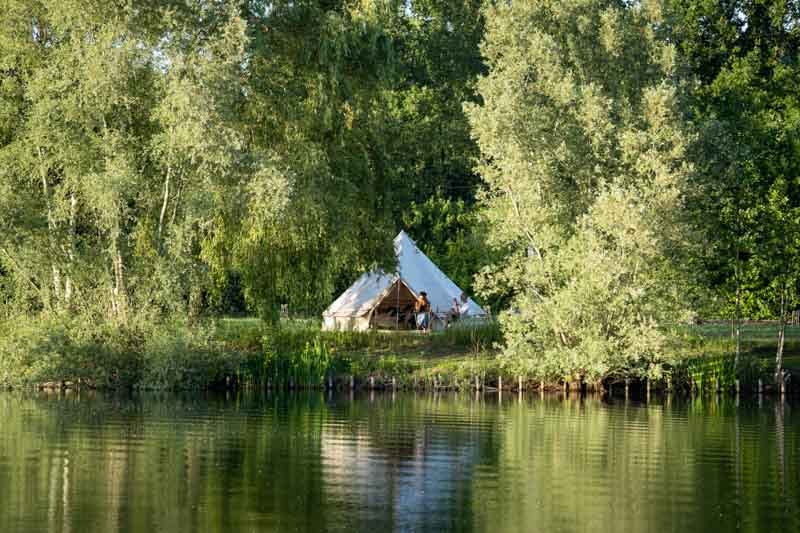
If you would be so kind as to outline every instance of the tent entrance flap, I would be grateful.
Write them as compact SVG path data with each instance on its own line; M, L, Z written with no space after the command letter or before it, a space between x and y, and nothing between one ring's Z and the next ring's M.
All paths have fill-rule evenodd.
M385 293L373 310L371 323L373 327L384 328L389 328L406 329L413 326L414 305L417 298L413 291L400 279L397 279Z

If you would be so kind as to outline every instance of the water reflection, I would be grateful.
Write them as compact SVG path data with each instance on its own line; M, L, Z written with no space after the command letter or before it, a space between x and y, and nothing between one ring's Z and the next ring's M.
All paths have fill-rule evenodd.
M83 392L33 395L0 393L0 531L184 531L188 530L367 531L595 531L732 530L755 531L800 530L800 421L792 404L766 398L756 401L696 396L690 399L653 397L646 403L575 396L386 393L324 394L141 395L131 398Z

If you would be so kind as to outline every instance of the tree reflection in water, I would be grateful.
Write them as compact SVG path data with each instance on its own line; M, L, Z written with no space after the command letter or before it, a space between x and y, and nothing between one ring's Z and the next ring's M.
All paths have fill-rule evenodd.
M497 395L453 394L324 394L143 395L127 398L92 393L44 394L1 393L0 412L4 425L0 440L0 531L304 530L441 531L617 530L622 531L673 530L696 531L742 529L746 531L798 530L800 513L799 472L800 425L791 405L763 398L762 405L749 400L666 398L647 403L574 396L524 396L499 402Z

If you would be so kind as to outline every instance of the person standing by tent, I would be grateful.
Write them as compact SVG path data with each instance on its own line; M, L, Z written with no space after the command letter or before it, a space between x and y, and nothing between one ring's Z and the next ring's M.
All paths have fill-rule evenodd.
M461 292L460 297L460 301L454 298L453 299L453 304L447 316L447 323L466 318L469 313L469 298L465 292Z
M416 301L415 308L417 328L426 331L430 328L430 313L431 309L430 302L427 297L427 293L425 291L421 291L419 296Z

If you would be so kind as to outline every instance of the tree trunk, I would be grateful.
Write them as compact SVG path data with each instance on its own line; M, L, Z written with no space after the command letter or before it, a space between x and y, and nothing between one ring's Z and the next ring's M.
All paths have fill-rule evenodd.
M121 254L115 238L115 242L112 251L112 267L114 274L114 285L112 288L112 310L116 319L124 323L127 318L127 294L125 286L124 273L124 266Z
M51 265L52 277L53 293L55 300L57 309L61 308L62 297L61 290L61 274L60 269L56 265L54 261Z
M182 185L182 181L179 179L177 182L177 191L173 203L173 210L170 221L171 225L175 223L177 216L178 207L180 203L182 190L183 186Z
M39 172L42 185L42 191L46 208L46 212L48 231L48 241L50 250L52 294L56 310L60 310L61 306L61 275L60 270L57 264L56 230L56 223L54 218L52 205L49 191L49 187L42 149L38 146L39 164Z
M171 167L168 167L164 183L164 193L162 207L160 212L158 228L159 250L163 249L162 242L163 242L162 237L163 226L168 204L171 171Z
M72 297L74 290L73 283L71 277L71 273L74 267L75 249L76 224L77 210L77 197L73 191L70 195L70 216L69 239L67 250L68 266L65 278L64 293L64 300L66 307L70 306Z
M740 358L741 342L740 344L741 334L741 294L740 271L740 254L737 247L736 258L736 270L735 274L736 284L736 297L735 320L736 329L735 330L735 353L734 372L738 372Z
M785 319L786 309L786 283L784 282L782 286L781 295L780 315L778 339L778 344L776 354L774 382L780 391L782 377L782 362L785 337L785 329L786 323Z

